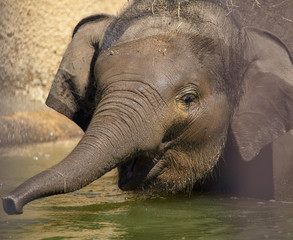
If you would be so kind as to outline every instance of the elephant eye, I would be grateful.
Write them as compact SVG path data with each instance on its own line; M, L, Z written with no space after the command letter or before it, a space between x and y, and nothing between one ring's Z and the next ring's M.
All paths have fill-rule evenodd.
M184 95L181 99L181 101L182 101L186 104L190 104L192 102L196 99L196 96L192 94L186 94L188 95Z
M184 105L185 107L189 107L191 103L192 103L198 100L199 98L199 96L197 94L193 93L188 93L183 95L178 98L177 97L176 103L180 105Z

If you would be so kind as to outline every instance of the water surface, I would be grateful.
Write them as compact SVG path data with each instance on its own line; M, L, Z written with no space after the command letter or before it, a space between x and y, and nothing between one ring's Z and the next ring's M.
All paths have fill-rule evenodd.
M196 194L189 196L181 196L143 200L138 200L130 194L120 191L117 186L115 172L111 172L88 186L76 192L37 200L24 206L24 215L8 216L0 209L0 239L113 239L184 239L221 240L234 239L293 239L293 204L289 202L271 201L264 201L253 199L239 198L234 196L209 194L202 195ZM8 192L28 178L62 160L72 149L78 141L69 141L43 144L14 149L0 149L0 196Z

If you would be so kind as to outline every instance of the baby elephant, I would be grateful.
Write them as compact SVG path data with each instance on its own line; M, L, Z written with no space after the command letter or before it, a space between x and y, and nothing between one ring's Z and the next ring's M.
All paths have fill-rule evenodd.
M293 128L293 70L292 59L287 48L279 39L268 32L252 28L241 28L233 16L227 14L226 10L215 1L191 0L187 1L169 0L135 0L119 16L99 15L86 18L77 25L73 33L73 38L66 51L47 99L47 105L71 119L85 131L84 136L73 151L61 162L26 181L3 199L4 210L9 214L20 214L25 204L35 199L51 195L72 192L89 184L114 168L118 167L119 179L119 187L123 190L143 190L148 192L167 193L189 192L193 190L202 190L223 189L231 187L235 177L260 156L263 149L283 134ZM270 162L270 153L265 159Z

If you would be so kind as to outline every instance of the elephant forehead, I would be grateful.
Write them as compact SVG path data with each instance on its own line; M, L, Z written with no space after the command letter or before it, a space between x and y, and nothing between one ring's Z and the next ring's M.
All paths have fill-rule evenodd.
M121 80L137 80L144 81L156 88L162 89L178 87L182 84L182 81L201 79L205 72L205 68L200 62L192 51L185 37L172 36L168 35L162 35L141 40L136 40L111 47L101 54L98 59L95 66L95 74L101 87Z

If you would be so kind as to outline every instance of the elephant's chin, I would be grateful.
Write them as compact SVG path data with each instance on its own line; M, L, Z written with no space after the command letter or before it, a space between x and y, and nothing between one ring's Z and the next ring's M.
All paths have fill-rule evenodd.
M136 190L141 188L149 182L160 174L164 168L166 164L166 160L159 155L155 155L144 153L145 154L140 154L134 157L129 158L125 163L118 167L119 175L119 188L123 190Z

